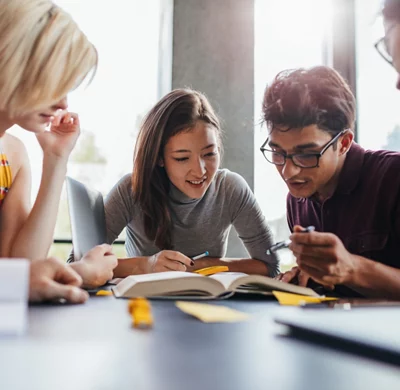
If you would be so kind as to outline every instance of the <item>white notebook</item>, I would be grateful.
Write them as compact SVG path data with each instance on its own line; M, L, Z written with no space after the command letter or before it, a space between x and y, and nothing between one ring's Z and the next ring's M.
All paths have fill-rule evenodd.
M27 309L29 285L29 268L30 262L25 259L6 259L0 258L0 337L19 335L23 334L26 330L27 326Z

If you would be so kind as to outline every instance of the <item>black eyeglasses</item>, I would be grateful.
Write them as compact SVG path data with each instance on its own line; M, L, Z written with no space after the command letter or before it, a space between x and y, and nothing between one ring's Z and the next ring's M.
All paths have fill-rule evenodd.
M393 63L393 59L388 50L385 38L386 37L382 37L382 38L378 40L374 46L379 54L380 54L382 58L392 66L394 66Z
M278 166L282 166L286 164L286 159L292 159L293 164L301 168L314 168L319 166L319 160L329 147L333 145L348 129L345 129L339 133L328 142L319 153L312 153L290 154L286 154L265 148L265 147L269 140L269 137L263 144L260 149L264 156L266 160L270 163Z

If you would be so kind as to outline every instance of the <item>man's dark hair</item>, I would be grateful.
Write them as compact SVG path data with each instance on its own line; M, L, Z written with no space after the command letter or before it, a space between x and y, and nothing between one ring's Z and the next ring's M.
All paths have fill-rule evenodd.
M355 109L356 105L354 96L349 86L340 74L333 69L325 66L319 66L308 69L303 68L292 70L286 70L279 73L271 84L265 90L262 109L263 113L263 118L267 125L269 130L278 129L285 131L295 128L300 128L315 124L321 129L330 133L334 136L344 129L353 128L355 120Z
M390 21L400 22L400 0L385 0L383 6L382 13L385 20Z

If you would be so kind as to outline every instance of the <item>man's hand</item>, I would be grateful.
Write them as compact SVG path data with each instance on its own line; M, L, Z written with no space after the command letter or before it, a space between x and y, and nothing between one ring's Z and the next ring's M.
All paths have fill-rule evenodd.
M309 275L302 271L301 271L299 267L294 267L288 271L284 273L279 274L275 279L283 282L297 284L297 285L305 287L310 279Z
M38 302L48 300L54 300L62 298L72 303L84 303L88 298L88 293L78 288L82 283L82 278L67 264L55 258L50 258L43 260L35 260L31 262L30 267L29 300L32 302Z
M339 238L335 235L331 233L310 232L308 233L301 232L303 228L299 226L294 226L294 232L290 237L291 243L289 247L294 252L299 269L307 274L313 279L321 284L330 286L338 284L347 284L352 283L354 274L355 274L358 261L357 256L353 255L347 251Z
M118 264L118 258L113 254L111 245L103 244L95 247L85 254L80 261L70 264L74 269L83 279L83 286L86 288L95 288L105 284L109 280L113 278L113 270Z
M78 114L64 111L61 111L54 119L50 127L50 131L46 131L36 134L38 140L45 156L51 156L67 160L71 152L75 145L80 133L80 124Z

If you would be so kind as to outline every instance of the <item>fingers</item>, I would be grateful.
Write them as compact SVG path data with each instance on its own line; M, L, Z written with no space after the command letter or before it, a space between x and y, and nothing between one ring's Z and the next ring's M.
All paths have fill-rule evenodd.
M79 117L77 113L69 112L64 110L55 116L52 122L52 126L55 127L59 127L63 125L67 126L71 125L73 129L74 129L78 128L79 130L80 124Z
M299 267L293 267L293 268L285 273L278 275L275 279L288 283L292 282L294 279L298 278L298 285L303 287L307 286L308 281L310 278L310 276L304 272L301 271Z
M43 276L45 275L50 278L55 280L61 283L66 284L77 286L82 286L82 279L79 274L72 269L69 265L56 258L52 257L42 261L41 260L43 269L45 273L43 271Z
M298 275L298 285L304 287L306 287L310 278L310 276L306 273L302 271L300 271Z
M296 257L305 256L312 258L319 259L317 260L323 262L327 262L334 257L333 246L317 246L298 244L292 242L289 246L289 248L293 253Z
M66 115L67 111L65 110L58 110L51 124L53 125L51 126L59 126L63 118Z
M87 252L85 256L87 255L91 255L92 254L98 256L103 256L107 254L113 254L112 251L112 246L108 244L102 244L93 248Z
M74 286L78 286L78 287L82 285L83 281L82 277L68 265L64 263L63 267L59 269L55 278L56 281L62 283L62 284L66 284Z
M112 246L108 244L102 244L95 247L90 251L89 250L88 255L90 254L93 256L97 257L101 257L107 260L108 264L113 267L113 270L118 264L118 259L116 255L112 252Z
M183 264L179 262L175 261L169 261L164 264L165 268L170 271L183 271L183 272L187 270L187 267Z
M299 244L307 245L322 246L332 246L336 244L338 239L334 234L330 233L323 233L314 231L306 233L295 232L291 234L290 239L292 243Z
M68 112L61 118L60 123L61 124L68 124L72 123L72 120L71 113Z
M42 300L66 299L67 302L74 303L83 303L87 300L89 296L87 292L75 286L64 285L54 281L50 281L42 295Z
M118 260L117 256L112 253L112 246L108 244L104 244L96 246L89 251L83 256L82 260L89 261L97 261L102 262L103 265L105 261L106 261L108 265L114 269L118 264Z
M194 265L194 263L191 259L179 252L167 250L163 250L149 258L149 266L150 272L180 271L186 271L188 267Z
M305 264L304 263L301 267L302 271L306 272L312 279L321 284L331 289L335 288L334 287L334 281L333 277L318 269L312 267Z
M182 265L182 263L165 260L167 261L162 261L158 262L151 268L150 272L159 272L176 271L180 271L184 272L187 270L186 266Z
M298 267L294 267L289 271L285 272L280 280L283 282L289 283L290 282L295 278L296 278L300 271Z
M296 233L304 232L304 228L303 227L299 225L295 225L293 229L293 232Z
M194 265L194 262L188 257L184 255L181 252L173 251L166 250L161 252L166 258L172 261L179 262L188 267Z
M69 114L70 116L70 121L65 123L71 123L75 125L76 126L80 127L80 123L79 116L77 113L70 112Z
M113 268L112 269L116 268L118 265L118 259L116 255L112 254L107 254L103 257L106 259L109 266Z

